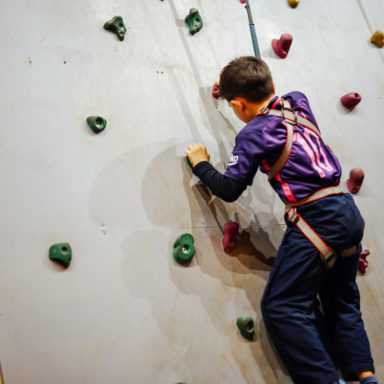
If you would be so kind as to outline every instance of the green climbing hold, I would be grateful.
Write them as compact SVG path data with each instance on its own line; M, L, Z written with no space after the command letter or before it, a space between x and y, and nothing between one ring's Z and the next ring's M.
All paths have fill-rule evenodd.
M103 131L106 127L107 123L105 119L99 116L91 116L87 118L87 122L92 131L97 134Z
M197 9L195 8L190 8L190 13L186 16L185 21L188 25L190 34L193 35L202 29L203 25L203 22L201 17Z
M70 245L67 243L58 243L60 244L55 244L50 247L49 252L49 256L50 260L57 262L64 266L66 268L69 266L72 258L72 251Z
M121 42L122 40L123 42L126 32L126 28L124 24L123 20L121 16L115 16L114 18L104 24L104 29L109 31L114 32Z
M187 155L186 158L185 157L187 165L192 169L193 169L193 167Z
M178 237L175 242L173 246L173 256L176 262L183 265L190 263L193 257L195 252L194 243L194 237L190 234L186 233Z
M254 323L252 318L248 317L240 317L236 319L236 324L241 334L245 339L249 340L253 340L254 334Z

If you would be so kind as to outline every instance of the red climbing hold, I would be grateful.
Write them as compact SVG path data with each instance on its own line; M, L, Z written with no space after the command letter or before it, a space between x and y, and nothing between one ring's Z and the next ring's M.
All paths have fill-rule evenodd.
M241 5L242 4L246 3L246 0L240 0Z
M272 40L272 47L277 56L281 58L286 58L290 49L293 40L293 36L289 34L282 34L279 40L275 39Z
M367 258L370 253L370 251L368 250L363 250L360 255L359 258L359 270L361 273L365 273L368 266L368 263Z
M349 191L353 194L357 194L359 191L362 185L364 178L364 171L360 168L353 168L350 172L349 178L347 181L347 186Z
M361 97L358 93L352 92L345 95L341 98L341 102L345 108L352 109L361 101Z
M222 240L222 246L224 250L226 253L230 253L235 249L237 241L237 237L239 229L239 224L235 222L227 222L224 226L224 236Z
M218 85L217 84L213 84L215 85L212 88L212 97L216 99L219 99L220 97L220 90Z

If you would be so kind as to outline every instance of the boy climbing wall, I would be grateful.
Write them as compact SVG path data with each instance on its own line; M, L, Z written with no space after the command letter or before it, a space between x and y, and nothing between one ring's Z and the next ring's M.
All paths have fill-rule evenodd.
M377 383L369 343L361 316L359 291L355 281L364 228L364 221L350 194L344 194L340 187L341 168L337 158L323 142L314 116L305 95L299 92L292 92L280 97L274 96L275 90L269 69L265 62L255 57L242 57L231 62L223 69L220 78L220 95L228 101L234 112L246 125L236 137L236 143L225 174L220 174L209 162L209 155L203 144L192 144L185 150L193 168L193 172L209 187L213 194L228 202L236 200L252 181L258 169L267 174L272 187L286 206L285 217L287 227L266 287L261 305L264 322L282 360L295 384L328 384L339 383L336 369L321 341L316 327L314 309L319 296L338 364L345 380L358 380L364 384Z

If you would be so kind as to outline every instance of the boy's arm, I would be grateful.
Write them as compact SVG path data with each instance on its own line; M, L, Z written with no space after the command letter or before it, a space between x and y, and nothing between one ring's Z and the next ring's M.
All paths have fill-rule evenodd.
M238 199L247 186L246 184L230 178L223 175L219 172L207 161L202 161L197 164L193 169L193 173L200 178L203 183L208 186L212 193L217 196L221 199L227 202L232 202Z
M246 184L223 175L214 168L209 162L210 156L207 151L205 146L202 144L193 144L187 147L186 152L193 168L193 173L200 178L203 183L208 186L212 193L227 202L232 202L236 200L246 188Z

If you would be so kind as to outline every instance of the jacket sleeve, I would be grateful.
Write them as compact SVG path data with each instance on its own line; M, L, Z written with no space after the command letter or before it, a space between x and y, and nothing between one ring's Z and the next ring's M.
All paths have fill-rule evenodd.
M227 169L224 175L230 178L247 185L251 185L262 160L263 151L264 151L262 142L261 133L257 135L252 131L252 136L242 132L236 139L236 144L234 148L230 159L227 166Z
M238 198L247 187L246 183L241 182L228 177L218 172L208 161L204 161L197 164L193 169L193 173L200 178L203 183L208 186L212 193L227 202L232 202L238 199Z

